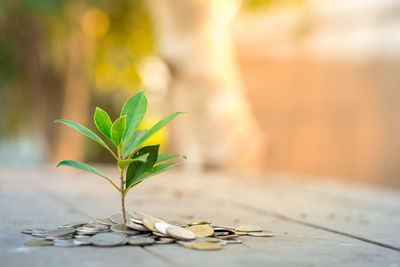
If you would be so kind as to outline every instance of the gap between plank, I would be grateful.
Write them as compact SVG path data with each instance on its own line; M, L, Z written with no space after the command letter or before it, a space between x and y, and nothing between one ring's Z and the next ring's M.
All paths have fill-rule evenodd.
M362 241L368 243L395 251L400 252L400 248L387 244L376 241L359 236L348 233L343 232L315 224L291 218L285 215L275 212L265 210L261 208L256 207L241 202L229 200L230 203L235 203L235 205L243 208L247 211L254 212L258 214L261 214L274 217L285 221L299 224L329 232L337 234Z

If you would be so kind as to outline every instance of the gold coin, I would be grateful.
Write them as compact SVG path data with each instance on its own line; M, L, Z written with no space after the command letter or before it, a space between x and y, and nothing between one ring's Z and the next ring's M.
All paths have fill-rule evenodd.
M221 245L217 243L205 242L200 242L196 241L198 242L193 242L191 245L192 248L199 250L217 250L221 249Z
M49 246L53 245L53 241L41 240L31 240L33 241L29 241L25 242L25 245L28 246Z
M153 232L157 232L157 231L154 226L156 222L161 222L163 221L156 218L150 217L146 217L144 218L143 219L143 224L145 227Z
M189 223L189 226L199 225L210 224L212 223L209 221L201 221L199 222L195 222Z
M225 236L230 235L230 232L226 231L227 232L215 231L214 229L214 235L217 236Z
M235 231L235 235L236 234L240 236L243 236L249 234L246 232Z
M188 228L188 229L196 235L196 237L205 237L212 236L214 233L214 229L208 225L195 225Z

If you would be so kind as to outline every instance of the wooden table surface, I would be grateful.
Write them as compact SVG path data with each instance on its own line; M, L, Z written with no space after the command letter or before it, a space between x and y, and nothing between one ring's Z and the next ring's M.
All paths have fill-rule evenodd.
M256 224L277 234L272 238L241 237L243 244L229 245L218 251L198 251L181 247L175 244L140 247L127 246L111 248L87 247L64 248L58 247L28 247L23 244L32 237L20 233L21 229L39 226L47 228L54 228L65 223L82 220L91 220L97 217L106 217L119 212L120 201L118 192L104 180L94 175L69 169L50 168L0 171L0 266L170 266L377 266L400 267L400 195L398 191L376 187L313 177L299 177L276 173L263 174L247 173L209 173L197 174L174 171L149 179L132 190L127 197L127 210L140 211L159 217L183 219L190 221L209 220L218 225L233 226L243 224ZM106 166L105 172L117 176Z

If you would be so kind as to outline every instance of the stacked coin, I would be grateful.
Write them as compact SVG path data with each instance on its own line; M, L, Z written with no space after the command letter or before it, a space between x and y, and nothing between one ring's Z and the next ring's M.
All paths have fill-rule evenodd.
M165 244L176 243L182 247L200 250L217 250L224 246L231 244L241 244L240 236L263 237L274 237L273 232L265 231L259 226L255 225L242 225L238 227L212 225L211 221L187 222L156 217L140 212L131 212L126 217L127 224L123 223L122 214L115 214L108 218L98 218L91 222L77 222L60 225L57 229L51 230L40 228L23 229L21 233L33 236L35 239L24 243L29 246L47 246L52 245L62 247L69 247L93 245L97 246L108 247L125 245L140 246L146 246L156 244Z
M110 227L109 226L91 223L87 224L86 224L77 228L77 234L81 236L88 236L93 235L99 233L108 232L110 231Z

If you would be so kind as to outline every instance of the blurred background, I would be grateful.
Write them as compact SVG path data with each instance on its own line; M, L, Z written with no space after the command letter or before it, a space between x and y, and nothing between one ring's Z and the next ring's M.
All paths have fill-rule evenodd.
M94 130L93 115L96 105L107 110L112 119L116 119L125 99L144 89L149 101L149 107L141 128L147 128L169 113L175 111L188 111L147 143L161 143L165 151L185 154L189 158L183 166L190 170L205 170L254 169L333 177L400 187L400 121L400 2L396 0L181 0L2 0L0 4L0 166L7 168L53 164L59 160L68 159L108 164L113 160L103 148L65 127L53 124L53 120L61 118L74 120Z

